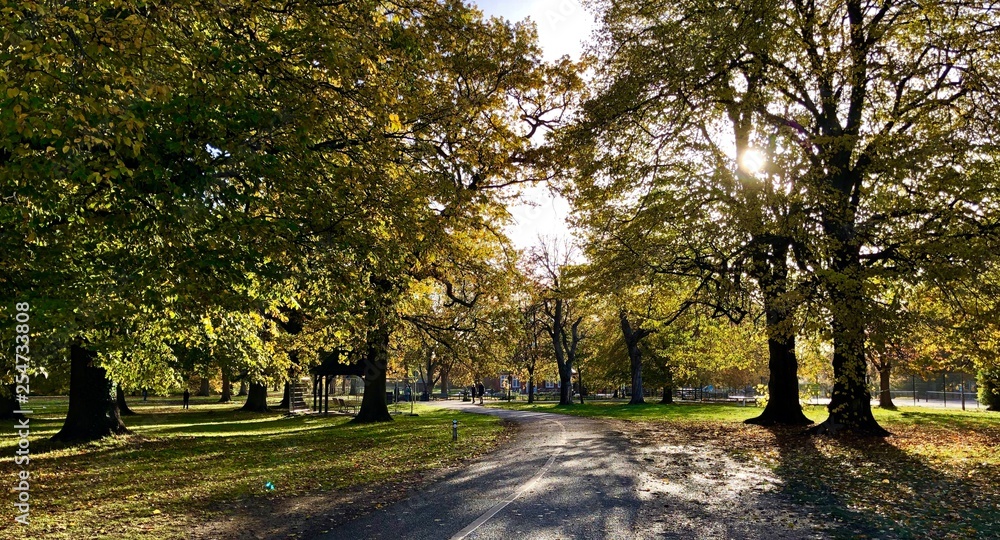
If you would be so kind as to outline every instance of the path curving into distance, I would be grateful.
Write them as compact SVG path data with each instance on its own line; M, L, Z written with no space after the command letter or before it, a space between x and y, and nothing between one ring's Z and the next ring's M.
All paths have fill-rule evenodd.
M399 502L330 530L320 538L331 540L358 539L408 539L497 540L515 538L548 539L633 539L643 537L639 520L641 467L629 450L627 440L601 420L547 413L493 409L462 402L438 402L439 407L492 415L520 424L516 439L494 452Z

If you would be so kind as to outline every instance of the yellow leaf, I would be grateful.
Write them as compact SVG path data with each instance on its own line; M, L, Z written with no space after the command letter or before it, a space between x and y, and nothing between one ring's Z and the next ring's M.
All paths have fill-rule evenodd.
M8 98L12 98L16 97L19 93L19 89L15 88L9 88L6 93Z

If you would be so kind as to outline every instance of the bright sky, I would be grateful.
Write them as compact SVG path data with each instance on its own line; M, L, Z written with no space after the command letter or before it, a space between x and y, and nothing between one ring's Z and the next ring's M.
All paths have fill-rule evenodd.
M547 60L553 60L565 55L578 59L582 49L582 44L589 37L594 25L594 14L588 11L576 0L471 0L488 16L499 16L514 22L529 18L536 23L540 44ZM536 186L524 189L524 198L533 204L522 204L508 207L516 222L506 230L517 248L524 249L537 244L539 235L563 237L569 237L569 228L565 221L569 211L568 201L551 195L546 186Z

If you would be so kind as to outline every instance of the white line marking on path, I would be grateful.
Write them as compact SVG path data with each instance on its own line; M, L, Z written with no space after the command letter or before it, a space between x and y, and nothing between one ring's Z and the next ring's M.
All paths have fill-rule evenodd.
M530 480L512 495L496 504L470 524L459 532L452 536L450 540L463 540L484 524L490 519L533 487L552 466L557 456L561 454L566 442L566 429L561 422L553 420L546 420L555 423L559 426L562 432L562 439L556 452L551 455L547 461Z

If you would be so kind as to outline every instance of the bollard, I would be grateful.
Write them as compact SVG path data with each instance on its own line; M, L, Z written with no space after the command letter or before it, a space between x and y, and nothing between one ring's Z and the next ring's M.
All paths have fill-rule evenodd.
M453 436L453 441L457 441L458 439L458 422L457 420L453 420L452 426Z

